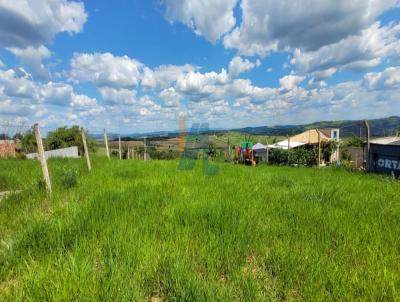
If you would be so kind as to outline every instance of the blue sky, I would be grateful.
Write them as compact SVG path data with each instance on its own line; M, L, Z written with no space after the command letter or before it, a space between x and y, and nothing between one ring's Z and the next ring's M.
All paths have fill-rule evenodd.
M179 114L184 114L189 127L191 122L209 122L211 127L224 128L267 125L298 124L321 120L374 118L400 114L400 24L399 0L344 1L298 0L230 0L76 1L37 0L29 1L0 0L0 125L8 123L30 125L37 122L47 129L65 125L79 124L93 132L100 132L104 127L112 131L126 133L178 129Z

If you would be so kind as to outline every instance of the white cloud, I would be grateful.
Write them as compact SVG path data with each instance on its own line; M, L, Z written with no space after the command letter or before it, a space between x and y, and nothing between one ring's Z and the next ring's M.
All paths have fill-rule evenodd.
M236 22L233 12L233 10L238 0L221 0L217 1L213 0L165 0L166 12L166 17L170 22L178 21L184 24L193 30L198 35L203 36L208 40L213 42L217 40L223 35L231 30L234 26Z
M139 83L144 65L138 61L127 56L121 56L123 57L115 56L110 53L99 53L89 54L85 53L83 54L75 54L71 60L71 66L70 77L73 81L80 82L92 82L99 87L130 88L136 87Z
M188 64L180 66L172 65L162 65L153 70L147 67L144 70L141 85L148 89L152 89L156 88L163 89L167 88L181 76L197 69L195 66Z
M258 59L255 64L247 59L243 59L239 56L236 56L230 61L228 71L229 69L229 74L233 77L235 77L244 72L246 72L252 69L257 66L259 66L261 62Z
M160 99L163 101L163 106L168 108L169 107L178 107L179 105L180 100L182 99L182 95L181 95L177 92L176 91L174 87L170 87L170 88L162 90L159 94Z
M95 98L88 97L87 95L77 94L73 93L71 99L71 106L74 107L88 107L93 108L97 106L97 102Z
M346 0L329 1L311 0L283 0L278 2L274 0L241 0L242 23L229 34L224 37L224 44L226 48L238 49L240 53L248 55L265 55L271 51L278 51L299 48L307 51L311 51L330 44L338 42L351 35L356 35L362 30L369 27L382 12L396 5L397 0L354 0L350 2Z
M25 0L16 1L12 0L3 0L0 4L0 46L5 47L15 47L24 48L28 46L38 46L49 43L58 32L66 32L73 34L82 31L83 26L87 18L83 2L79 2L62 0L37 0L33 1Z
M400 67L389 67L381 72L375 73L368 73L364 76L363 83L366 88L370 90L375 90L396 89L400 89Z
M282 88L287 91L293 90L295 88L302 82L303 82L305 78L304 76L292 75L288 75L283 77L279 80L279 81L281 88Z
M44 79L49 79L50 75L49 72L43 64L42 60L51 57L51 52L45 46L41 45L42 46L36 47L29 46L25 48L9 48L9 51L13 53L24 67L25 67L31 72L38 77Z
M67 83L59 82L49 82L45 83L35 82L30 74L21 68L0 71L0 117L9 114L36 119L42 117L46 114L46 119L49 120L55 114L59 114L63 115L70 110L74 110L78 111L80 116L85 116L87 117L96 115L104 111L104 108L98 104L96 99L82 94L75 93L73 87ZM63 119L59 119L54 122L63 122Z
M10 97L19 97L26 98L30 97L36 99L37 97L37 88L32 81L32 77L25 70L21 68L15 69L9 69L4 71L0 71L0 84L3 89L3 93Z
M99 91L102 97L103 101L107 102L107 103L116 105L118 104L123 105L123 104L127 105L131 105L136 103L136 91L132 89L119 88L119 89L114 88L110 87L100 87Z
M40 97L47 102L52 104L65 105L69 104L71 97L73 93L73 87L67 84L63 83L57 83L49 82L39 87L38 86L40 93Z
M400 25L393 23L387 26L380 26L378 21L370 27L362 31L360 35L350 36L334 44L328 45L314 51L304 52L299 49L296 49L291 63L302 73L317 72L327 73L327 77L333 74L337 69L346 70L352 70L363 69L379 65L384 60L391 57L398 57L400 54L400 43L397 36L400 32Z
M218 97L219 94L223 93L223 85L229 82L229 77L225 69L222 69L220 73L212 72L203 73L197 72L190 72L187 74L178 78L175 89L180 93L184 95L190 99L194 101L199 101L205 98L213 98Z

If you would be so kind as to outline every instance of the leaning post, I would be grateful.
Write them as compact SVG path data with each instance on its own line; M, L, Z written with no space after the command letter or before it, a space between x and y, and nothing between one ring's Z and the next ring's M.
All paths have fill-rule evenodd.
M118 143L119 145L119 158L121 161L122 157L121 142L121 136L119 135Z
M106 129L104 129L104 140L106 149L106 153L109 160L110 158L109 148L108 145L108 141Z
M85 156L87 164L87 167L90 172L91 170L91 164L87 144L85 132L83 128L81 128L81 133L83 144Z
M366 133L367 143L366 147L367 151L366 168L368 172L369 170L370 152L370 128L369 124L367 120L364 120L364 124L366 128Z
M40 132L39 127L40 126L36 123L33 127L38 151L38 155L41 165L44 180L46 184L46 186L48 193L52 192L51 182L48 170L48 168L44 150L43 143Z
M318 138L318 168L322 167L321 166L321 137L320 132L317 128Z
M287 159L287 164L289 167L290 163L290 137L291 136L287 135L288 146Z

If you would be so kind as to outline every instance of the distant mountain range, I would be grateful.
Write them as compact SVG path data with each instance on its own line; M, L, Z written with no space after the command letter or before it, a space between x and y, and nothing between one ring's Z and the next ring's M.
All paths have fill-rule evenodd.
M273 126L249 127L234 129L236 131L252 134L265 135L288 135L300 133L309 129L338 128L340 129L340 135L343 137L365 135L365 128L362 120L344 120L340 121L323 121L302 125L295 125ZM396 130L400 130L400 116L393 116L385 118L367 120L370 126L371 136L387 136L392 135Z
M225 133L231 131L239 132L256 135L264 135L279 136L290 135L300 133L309 129L339 128L341 137L365 135L365 128L362 120L342 120L340 121L322 121L309 124L299 125L264 126L254 127L248 127L232 129L210 129L209 132L216 133ZM400 130L400 116L391 116L391 117L376 119L372 119L368 120L370 127L372 137L385 136L393 135L395 131ZM149 139L164 137L168 138L175 137L180 133L176 130L174 131L162 131L146 133L136 133L121 135L122 139L147 137ZM111 140L119 138L117 133L108 133L108 138ZM96 139L103 139L103 134L92 134L91 136Z

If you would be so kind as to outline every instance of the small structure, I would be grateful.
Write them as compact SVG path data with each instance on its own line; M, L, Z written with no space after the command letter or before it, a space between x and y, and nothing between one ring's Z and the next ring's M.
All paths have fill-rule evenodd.
M78 149L78 147L74 146L72 147L64 148L55 150L45 151L45 155L46 159L54 157L69 158L79 158ZM29 153L31 154L26 154L27 159L37 159L39 154L35 153Z
M314 145L314 146L318 145L319 141L321 142L334 141L339 142L339 136L340 130L336 128L328 128L324 129L311 129L303 132L297 135L290 137L289 140L284 140L273 145L267 146L272 149L276 148L288 150L287 149L297 148L303 146L310 146ZM339 160L339 147L337 146L336 150L331 155L329 162L333 162Z
M258 162L262 161L266 161L268 156L268 146L264 145L260 143L257 143L252 147L254 160L258 163Z
M0 140L0 157L15 157L16 155L16 144L14 140Z
M390 174L392 174L396 176L400 176L400 137L385 137L376 139L370 141L370 151L368 157L368 171L371 172Z

